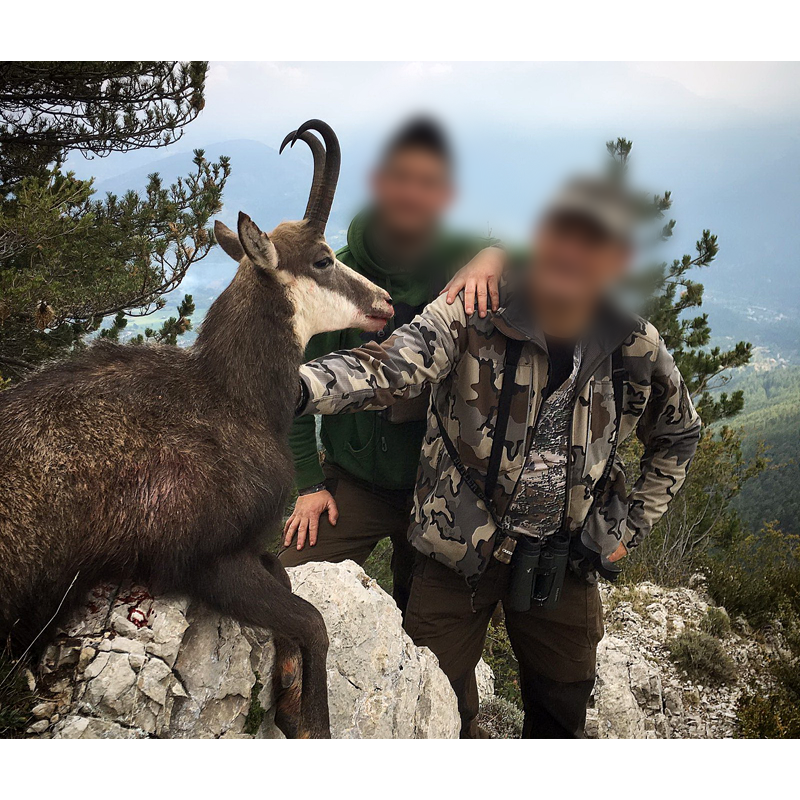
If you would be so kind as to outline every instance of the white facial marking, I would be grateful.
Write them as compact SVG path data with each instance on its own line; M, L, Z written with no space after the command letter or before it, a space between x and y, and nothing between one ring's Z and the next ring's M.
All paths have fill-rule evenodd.
M313 279L303 276L291 278L287 283L287 289L291 300L295 308L294 323L296 336L303 348L312 336L318 333L345 329L356 326L364 318L364 314L350 301L339 294L317 284Z

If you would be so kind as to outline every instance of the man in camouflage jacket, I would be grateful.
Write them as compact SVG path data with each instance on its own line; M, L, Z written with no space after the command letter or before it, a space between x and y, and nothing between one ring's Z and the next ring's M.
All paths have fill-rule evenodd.
M550 274L534 260L529 270L512 278L501 293L501 307L486 317L465 314L464 304L442 296L380 346L375 344L327 355L302 367L303 413L330 414L384 408L432 386L431 403L416 486L414 511L409 537L419 554L406 621L410 636L435 651L458 696L464 737L482 735L475 722L478 708L474 672L492 613L508 588L510 568L493 557L500 525L514 507L547 397L554 341L543 332L532 297L535 275L542 286L581 287L592 296L592 314L580 336L571 385L571 412L564 426L564 474L561 513L554 513L552 524L612 562L639 545L682 485L702 427L674 361L653 326L603 300L609 287L620 276L631 226L622 202L581 197L580 182L564 191L547 216L535 244L537 254L554 252ZM602 636L602 613L596 584L569 573L557 607L510 613L506 603L506 624L520 667L525 719L523 735L537 738L582 736L586 705L594 680L596 646ZM497 478L487 507L484 495L508 347L512 340L521 341ZM613 452L615 438L623 440L635 431L644 445L641 472L628 495L622 463L615 457L598 498L595 489ZM614 403L613 352L622 353L622 401ZM569 275L560 254L571 252L577 263ZM608 248L613 257L594 261L593 248ZM458 466L445 445L440 422L457 453Z

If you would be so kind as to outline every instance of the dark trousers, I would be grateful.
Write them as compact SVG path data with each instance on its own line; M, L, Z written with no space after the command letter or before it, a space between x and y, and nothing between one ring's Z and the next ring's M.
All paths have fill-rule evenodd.
M524 710L523 738L582 738L588 702L594 682L597 645L603 634L602 610L598 589L568 572L559 603L552 611L535 608L523 613L506 611L505 618L507 632L520 667L520 681ZM510 567L492 559L474 594L463 578L447 567L419 554L415 566L411 594L405 618L405 628L416 644L429 647L436 655L457 696L462 725L461 738L478 738L480 734L476 720L479 708L475 669L483 650L488 626L494 611L505 595L510 577Z
M339 513L337 524L331 526L326 512L320 519L317 545L299 551L292 545L281 552L279 558L285 568L311 562L339 562L350 559L362 566L377 544L386 537L391 538L393 549L391 564L393 583L393 596L399 608L404 613L408 603L415 553L407 539L412 503L412 492L398 492L365 486L341 470L326 465L326 486L335 498Z

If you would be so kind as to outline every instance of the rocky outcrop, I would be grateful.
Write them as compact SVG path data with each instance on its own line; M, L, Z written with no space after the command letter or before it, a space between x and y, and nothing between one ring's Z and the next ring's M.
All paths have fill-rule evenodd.
M725 612L711 604L698 575L693 588L667 589L647 582L634 587L602 587L605 615L606 635L598 649L597 681L587 723L587 735L596 738L723 738L733 736L736 730L736 707L743 688L761 681L767 657L765 644L750 637L746 628L726 630L718 634L723 656L732 660L736 677L723 683L687 675L672 659L669 644L685 630L701 628L710 608L720 618L727 619Z
M707 595L701 575L694 578L692 588L666 588L645 582L635 587L602 585L606 633L598 648L596 682L587 715L586 735L590 738L724 738L736 735L737 706L741 693L755 687L767 693L771 679L764 667L770 658L782 653L785 645L777 629L755 637L743 619L731 624L725 610L714 605ZM670 646L686 632L707 631L709 620L716 620L717 630L705 635L715 640L715 653L729 664L729 677L725 682L688 674L674 661ZM486 682L484 666L477 670L482 701L479 722L492 738L519 737L522 726L522 713L518 705L492 694L494 680Z
M48 648L40 666L38 692L42 695L28 733L49 738L280 738L274 723L272 680L275 650L270 632L252 629L180 597L152 597L144 588L99 585ZM324 616L329 634L328 678L332 733L335 738L455 738L459 725L455 697L433 654L426 648L416 648L401 627L400 614L390 597L354 563L310 564L289 570L295 592L316 605Z

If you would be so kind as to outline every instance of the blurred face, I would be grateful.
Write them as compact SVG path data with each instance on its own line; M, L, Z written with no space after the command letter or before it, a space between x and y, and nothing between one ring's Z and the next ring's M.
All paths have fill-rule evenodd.
M625 274L630 257L630 248L583 220L560 218L551 218L545 220L536 232L533 243L534 261L534 282L536 290L552 300L565 303L585 303L597 300Z
M453 194L452 181L448 165L437 155L422 149L400 149L373 174L372 185L373 203L383 224L395 235L412 238L426 234L438 224L450 204Z

